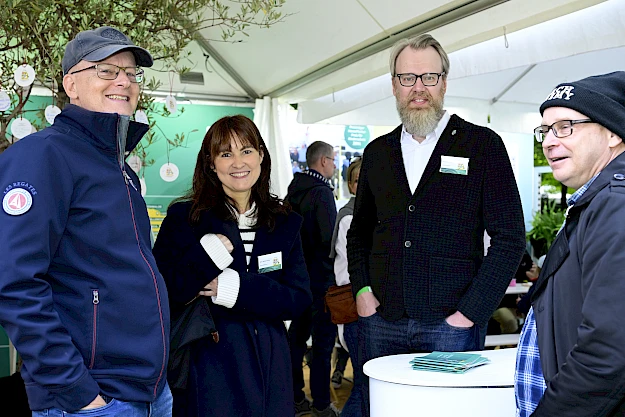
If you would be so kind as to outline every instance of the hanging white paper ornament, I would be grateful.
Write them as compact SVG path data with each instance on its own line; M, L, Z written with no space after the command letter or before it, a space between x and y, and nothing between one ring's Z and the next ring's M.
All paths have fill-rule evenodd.
M179 174L179 170L177 166L175 164L171 163L165 163L160 169L160 175L163 180L167 182L172 182L176 180L178 178Z
M27 119L19 117L21 118L14 119L11 125L11 133L15 138L20 139L32 133L33 128L30 122Z
M4 111L9 109L11 105L11 101L9 96L8 95L5 91L0 90L0 111Z
M140 157L136 155L131 155L133 156L128 157L127 162L134 172L138 174L141 169L142 165L142 161Z
M61 109L55 105L50 105L46 107L45 112L45 117L49 124L53 124L55 119L57 115L61 113Z
M142 110L137 110L135 113L135 121L138 122L146 124L149 124L149 121L146 113Z
M165 99L165 101L166 107L171 114L175 114L177 111L177 103L176 99L172 95L168 95Z
M141 189L141 193L142 197L144 197L146 196L147 188L146 182L144 177L142 177L138 180L140 181Z
M30 85L34 82L35 78L35 72L32 66L26 64L22 64L15 70L14 75L15 82L21 87L25 87Z

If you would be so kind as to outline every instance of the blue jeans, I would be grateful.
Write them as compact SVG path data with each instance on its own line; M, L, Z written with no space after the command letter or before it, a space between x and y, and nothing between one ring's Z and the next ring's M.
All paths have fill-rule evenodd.
M87 410L83 410L72 412L67 412L59 409L53 408L32 412L32 417L72 417L76 416L87 417L172 417L172 396L168 385L166 384L162 392L156 400L152 403L138 402L125 402L120 400L112 399L104 406Z
M363 365L359 359L358 350L359 346L358 341L358 322L353 322L344 325L344 329L343 333L345 342L349 351L349 355L352 363L354 379L354 383L349 397L341 411L341 417L361 417L362 413L361 410L362 396L361 392L364 378L362 367Z
M314 407L319 410L327 408L330 403L331 358L337 334L337 326L331 322L330 313L325 311L324 298L314 299L312 306L308 309L298 318L292 321L289 327L288 333L291 355L293 378L294 401L298 402L304 399L304 382L302 366L303 358L307 348L306 342L312 334L312 359L309 364L310 374L310 389Z
M359 317L359 353L363 365L368 361L375 358L390 355L438 351L458 352L463 351L481 350L483 346L483 332L480 326L475 325L469 328L460 328L449 325L444 319L430 320L418 320L407 318L402 318L394 322L390 322L382 318L378 312L368 317ZM362 416L369 417L369 378L363 374L362 393Z

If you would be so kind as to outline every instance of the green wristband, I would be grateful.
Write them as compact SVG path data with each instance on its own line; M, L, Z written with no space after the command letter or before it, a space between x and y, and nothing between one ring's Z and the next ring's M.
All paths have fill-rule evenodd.
M362 288L357 292L356 297L357 297L363 293L368 292L372 292L372 290L370 286L366 286Z

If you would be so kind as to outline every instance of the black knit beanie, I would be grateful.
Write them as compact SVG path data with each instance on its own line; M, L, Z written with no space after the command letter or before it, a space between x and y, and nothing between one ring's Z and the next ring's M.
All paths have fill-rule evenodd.
M573 109L583 114L593 121L601 125L625 141L625 72L620 71L589 77L573 82L563 83L557 86L549 95L540 107L541 116L548 107L564 107Z

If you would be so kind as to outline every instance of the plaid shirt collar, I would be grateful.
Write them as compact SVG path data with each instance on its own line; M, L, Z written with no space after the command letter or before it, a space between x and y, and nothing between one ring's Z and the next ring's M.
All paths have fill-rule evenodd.
M536 321L531 307L522 330L520 338L517 352L515 376L515 394L517 410L517 417L529 417L536 408L546 389L546 385L542 371L538 346ZM567 200L567 212L582 196L589 188L599 174L597 174L581 187L572 194Z

